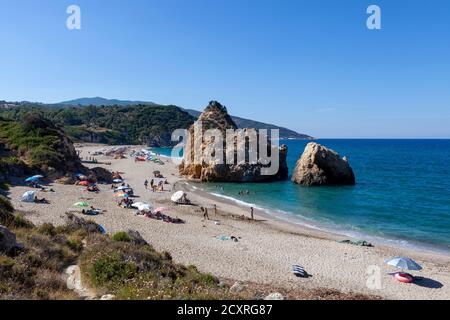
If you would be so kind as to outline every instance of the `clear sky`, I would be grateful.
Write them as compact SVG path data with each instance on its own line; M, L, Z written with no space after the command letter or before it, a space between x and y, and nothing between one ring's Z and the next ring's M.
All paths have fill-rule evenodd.
M318 137L339 138L450 138L450 1L446 0L343 0L339 1L263 0L39 0L0 0L0 100L55 102L77 98L99 96L110 98L152 101L165 104L173 104L200 110L212 99L220 101L235 115L277 124ZM368 30L366 26L366 9L371 4L380 5L382 12L382 30ZM81 7L81 30L66 29L67 7L73 3Z

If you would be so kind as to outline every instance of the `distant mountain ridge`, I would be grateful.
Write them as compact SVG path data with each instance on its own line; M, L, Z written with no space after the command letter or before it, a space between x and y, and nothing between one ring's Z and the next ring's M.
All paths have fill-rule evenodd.
M82 98L61 102L56 105L78 106L76 105L87 106L91 105L98 106L107 106L118 105L122 106L141 105L159 105L153 102L135 101L128 100L108 99L100 97L93 97L91 98Z
M111 106L115 105L122 106L143 105L162 106L154 102L134 101L128 100L108 99L100 97L94 97L92 98L82 98L61 102L54 105L62 106L87 106L91 105L98 106ZM285 139L312 139L311 136L294 131L287 128L248 119L232 116L231 116L233 120L239 128L272 129L280 129L280 138ZM201 112L196 110L183 108L179 107L197 119L200 116Z

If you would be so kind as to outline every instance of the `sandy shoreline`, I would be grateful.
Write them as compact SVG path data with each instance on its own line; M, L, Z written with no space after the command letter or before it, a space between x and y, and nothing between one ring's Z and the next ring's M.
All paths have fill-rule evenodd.
M158 206L169 206L169 216L182 218L187 223L178 225L136 216L133 210L122 209L117 206L109 185L100 185L101 192L97 194L86 192L83 187L52 184L55 193L39 193L38 197L45 197L51 201L51 205L38 205L19 202L18 197L30 188L19 186L11 188L10 197L17 210L26 212L28 218L37 224L48 222L59 224L63 222L61 215L67 211L81 211L73 207L74 202L85 200L106 213L91 218L105 227L109 233L131 229L135 229L158 250L170 252L176 262L196 265L199 270L221 277L234 280L282 287L288 289L306 289L329 288L341 291L377 295L390 299L450 299L450 256L409 249L377 245L373 248L361 247L338 243L344 237L282 221L255 210L256 221L242 220L231 216L249 215L248 209L226 200L195 189L179 177L176 166L166 157L164 166L147 161L135 163L131 158L117 160L103 156L95 156L100 161L110 161L112 165L99 165L110 170L124 172L125 182L131 185L139 197L134 201L146 201ZM384 264L384 260L394 256L408 256L420 263L425 269L413 273L424 278L415 284L404 285L397 282L388 273L396 271ZM173 206L170 202L170 197L174 190L186 190L193 203L208 207L211 220L205 222L197 206ZM145 179L150 179L154 170L160 170L170 183L167 187L168 191L154 193L145 189L143 183ZM369 277L367 269L380 270L381 289L369 289L366 284ZM297 278L291 273L292 264L301 264L313 277L306 279ZM96 145L86 145L79 148L82 157L103 147ZM239 242L218 240L221 235L239 237ZM217 216L212 208L215 203L218 209ZM214 220L221 221L217 225Z

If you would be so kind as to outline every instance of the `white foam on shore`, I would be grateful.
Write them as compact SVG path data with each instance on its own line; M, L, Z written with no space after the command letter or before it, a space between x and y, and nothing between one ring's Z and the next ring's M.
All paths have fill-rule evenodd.
M314 224L306 222L305 220L310 220L312 223L312 220L305 217L301 217L292 213L281 210L275 210L267 208L251 203L247 202L228 196L216 193L206 191L202 189L192 186L194 188L199 189L212 195L221 198L231 201L239 205L244 206L249 208L252 207L257 210L264 212L264 213L277 219L303 226L307 227L311 229L319 230L324 231L330 231L332 230L327 230ZM278 213L280 214L275 214L275 212Z
M197 187L187 183L191 188L205 192L213 196L227 200L248 208L252 207L257 210L259 210L270 216L282 221L315 230L330 233L337 235L354 239L364 239L375 244L379 244L394 247L404 248L448 255L449 251L444 249L418 242L412 242L402 239L395 239L373 235L362 232L349 230L353 227L348 225L346 229L343 226L335 224L332 226L326 226L310 218L282 210L271 209L256 205L256 204L243 201L230 196L223 195L218 193L207 191L202 188Z
M217 197L223 198L234 202L240 205L248 207L252 207L256 209L264 209L262 208L258 207L254 204L243 201L240 200L232 197L219 194L211 192L208 192L202 189L201 190L206 192Z

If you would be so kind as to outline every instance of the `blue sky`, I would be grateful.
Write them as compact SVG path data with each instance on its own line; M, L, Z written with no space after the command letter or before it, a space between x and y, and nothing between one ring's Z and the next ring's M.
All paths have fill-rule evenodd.
M450 138L450 0L417 1L345 0L340 1L262 0L108 0L1 0L0 5L0 99L12 101L23 100L54 102L88 96L152 101L167 104L173 104L200 110L212 99L222 102L235 115L278 124L318 137L339 138ZM366 28L366 10L369 4L378 4L382 11L382 30L371 31ZM66 27L66 8L72 4L80 5L82 29L69 31Z

